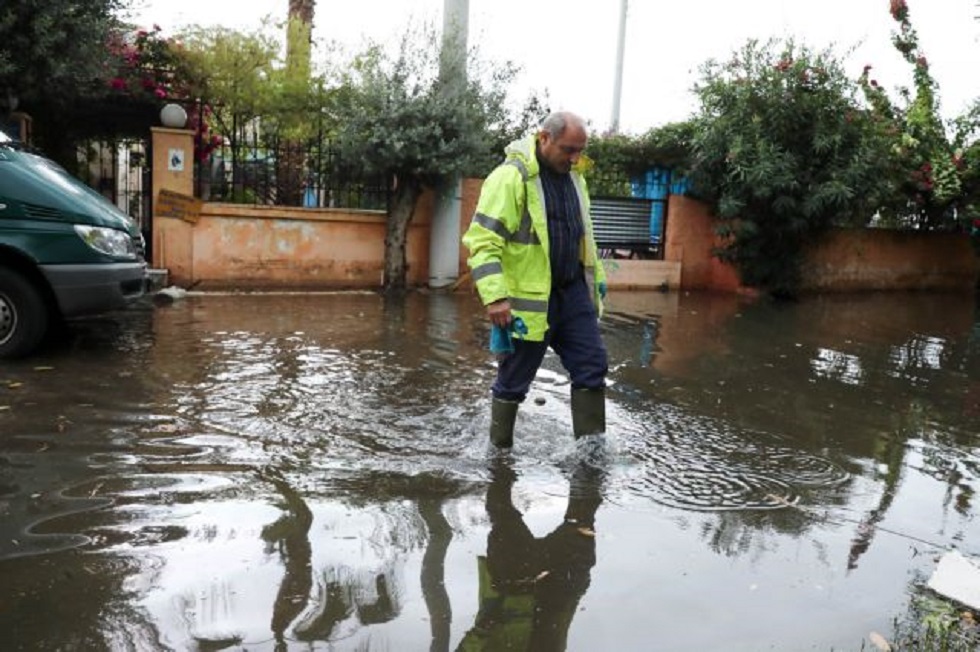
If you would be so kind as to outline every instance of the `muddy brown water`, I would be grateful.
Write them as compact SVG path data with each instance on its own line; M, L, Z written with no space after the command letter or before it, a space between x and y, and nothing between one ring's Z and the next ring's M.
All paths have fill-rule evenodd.
M33 359L0 364L0 647L5 650L688 650L858 650L872 631L887 635L946 549L980 554L974 494L980 473L980 312L972 295L878 294L815 297L785 306L709 294L613 293L602 329L611 358L607 437L572 441L566 376L549 356L518 419L515 451L507 458L489 452L486 437L493 360L486 351L487 325L473 296L418 293L392 299L371 292L284 295L195 295L162 307L150 304L72 325L65 342L52 344Z

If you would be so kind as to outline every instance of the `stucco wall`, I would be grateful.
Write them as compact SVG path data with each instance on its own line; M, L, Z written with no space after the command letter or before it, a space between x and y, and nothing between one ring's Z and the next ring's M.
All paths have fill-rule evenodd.
M375 288L381 286L384 255L385 215L379 212L271 207L256 207L205 202L198 223L191 224L172 218L156 217L154 241L155 264L170 270L170 282L185 287L192 285L202 288ZM408 284L424 285L428 274L428 229L431 216L431 199L426 196L409 228L406 249Z
M721 262L711 254L718 241L714 231L714 220L707 205L701 202L684 196L672 195L669 199L664 241L665 240L664 259L680 264L680 287L686 290L708 290L728 292L737 292L741 286L737 273L731 266Z
M801 268L803 290L825 292L869 290L972 290L980 276L980 259L975 254L967 236L963 234L911 232L874 229L837 229L807 249ZM714 220L706 204L686 197L671 196L668 212L665 258L681 263L681 287L686 290L744 291L735 268L714 258L710 252L720 242L713 232Z
M842 230L832 231L825 239L808 249L802 268L803 289L815 291L893 290L947 289L953 290L974 288L980 271L980 259L975 254L967 236L963 234L875 230Z

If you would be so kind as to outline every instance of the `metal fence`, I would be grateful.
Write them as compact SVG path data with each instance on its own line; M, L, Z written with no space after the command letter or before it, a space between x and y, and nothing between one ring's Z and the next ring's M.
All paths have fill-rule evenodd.
M364 177L353 172L352 167L341 158L339 150L330 139L316 138L300 142L275 137L247 134L216 148L205 161L198 161L195 167L195 193L203 200L256 205L316 208L347 208L386 211L389 199L388 185L382 177Z
M595 239L601 258L662 258L660 232L654 235L651 230L651 220L657 207L655 200L632 197L597 197L591 201L591 210Z
M151 159L149 141L145 139L94 139L78 144L74 169L68 171L98 192L137 222L144 234L150 230L151 206Z

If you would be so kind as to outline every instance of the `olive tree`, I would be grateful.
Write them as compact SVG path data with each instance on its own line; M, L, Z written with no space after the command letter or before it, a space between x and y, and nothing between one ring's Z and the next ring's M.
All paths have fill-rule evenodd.
M408 30L394 53L375 45L355 58L342 75L340 88L334 93L328 110L338 127L338 142L344 161L360 174L383 176L393 192L387 212L384 281L385 289L400 289L406 287L406 233L420 196L426 188L436 189L458 175L487 172L494 159L500 159L503 153L493 151L502 140L522 127L510 119L506 106L506 88L517 72L511 65L483 65L472 52L468 58L468 76L464 82L448 81L440 77L438 40L430 30Z
M858 98L857 83L849 79L831 51L814 52L791 41L749 42L726 62L707 61L694 88L700 104L692 140L693 157L692 176L696 191L713 204L723 242L715 254L736 266L744 283L779 295L794 295L799 283L799 261L803 247L834 225L852 222L864 223L893 189L891 170L894 165L888 139L873 127L869 111Z

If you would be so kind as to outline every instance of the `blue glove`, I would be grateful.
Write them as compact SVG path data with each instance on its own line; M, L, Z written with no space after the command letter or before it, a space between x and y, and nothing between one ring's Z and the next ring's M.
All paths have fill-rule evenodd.
M507 327L503 327L495 325L492 326L490 336L490 351L495 354L506 354L514 352L513 337L523 338L528 332L526 325L520 317L515 317Z
M604 300L607 294L607 286L605 282L598 282L598 291L600 295L600 298Z

